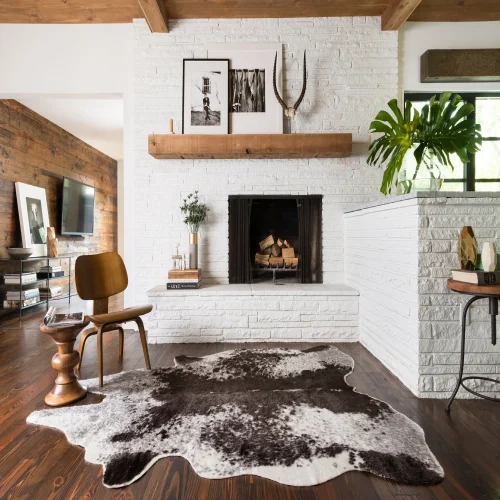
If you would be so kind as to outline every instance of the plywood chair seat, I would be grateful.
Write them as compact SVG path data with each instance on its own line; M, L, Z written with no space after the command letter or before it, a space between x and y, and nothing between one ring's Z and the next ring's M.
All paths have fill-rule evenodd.
M132 322L137 323L147 369L151 369L145 329L141 316L150 313L153 305L143 305L124 309L120 311L109 312L109 297L122 292L128 285L128 275L123 261L117 252L106 252L101 254L91 255L86 255L78 257L75 264L75 281L78 294L83 300L93 300L93 314L86 317L96 326L83 332L80 339L80 357L79 370L81 367L86 340L93 335L97 335L98 367L99 385L103 387L103 334L112 331L119 331L119 356L123 357L124 332L119 323Z
M152 305L148 304L144 305L127 308L122 310L109 313L88 315L87 318L93 323L97 326L102 324L111 323L121 323L125 322L132 321L137 317L147 314L152 311Z

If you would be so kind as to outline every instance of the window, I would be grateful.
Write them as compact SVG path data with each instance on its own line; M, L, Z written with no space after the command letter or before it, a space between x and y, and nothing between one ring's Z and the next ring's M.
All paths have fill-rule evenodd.
M211 94L211 87L210 78L207 77L203 77L203 83L202 92L205 94Z
M463 165L457 157L453 158L454 170L446 175L444 189L448 191L500 191L500 93L459 93L464 100L473 104L475 111L468 118L476 120L481 126L483 141L480 151L475 154L469 154L469 162ZM420 111L433 95L439 98L439 94L431 93L405 93L405 100L411 101L415 108Z

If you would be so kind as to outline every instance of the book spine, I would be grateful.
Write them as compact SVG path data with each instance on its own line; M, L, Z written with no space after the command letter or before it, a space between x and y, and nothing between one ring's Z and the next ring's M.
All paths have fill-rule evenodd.
M500 284L500 272L486 272L482 273L477 273L478 279L478 285L482 286L483 285L491 285Z
M168 278L167 283L179 283L183 284L194 283L199 283L200 281L200 279L169 279Z
M194 289L195 289L199 288L199 284L195 283L167 283L167 289L170 290Z

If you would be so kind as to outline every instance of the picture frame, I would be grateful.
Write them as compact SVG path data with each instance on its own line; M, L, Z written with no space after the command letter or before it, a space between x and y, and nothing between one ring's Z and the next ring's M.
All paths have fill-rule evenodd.
M230 101L228 104L229 112L230 129L232 134L283 134L283 109L274 95L273 82L273 75L274 63L277 53L276 76L277 90L283 95L282 81L283 77L283 47L281 43L244 43L238 44L215 43L207 45L207 57L212 58L222 57L230 59L229 89L228 93ZM264 87L260 92L258 86Z
M15 186L18 209L20 221L22 243L25 248L31 247L33 250L33 257L47 256L47 228L50 227L46 195L45 189L24 183L16 182Z
M183 59L182 130L182 134L229 134L229 127L228 93L229 79L229 59Z

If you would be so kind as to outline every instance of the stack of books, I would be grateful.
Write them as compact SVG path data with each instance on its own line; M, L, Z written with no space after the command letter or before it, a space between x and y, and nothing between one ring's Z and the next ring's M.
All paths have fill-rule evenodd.
M487 272L483 271L452 270L452 278L453 280L467 283L481 286L486 285L496 285L500 284L500 271Z
M64 277L64 271L63 271L61 266L52 266L48 265L50 266L42 266L37 274L37 278L39 279L43 279L60 277Z
M40 294L40 298L43 300L56 298L62 296L63 292L62 287L60 286L51 286L49 287L41 287L39 288Z
M17 290L13 290L7 291L5 301L4 299L3 306L5 308L16 308L28 306L40 302L40 294L39 289L35 288L21 291Z
M4 284L26 284L33 283L37 281L37 274L33 272L26 272L21 274L19 273L8 274L4 274Z
M201 269L190 269L188 270L170 270L168 273L167 290L195 289L201 288Z

